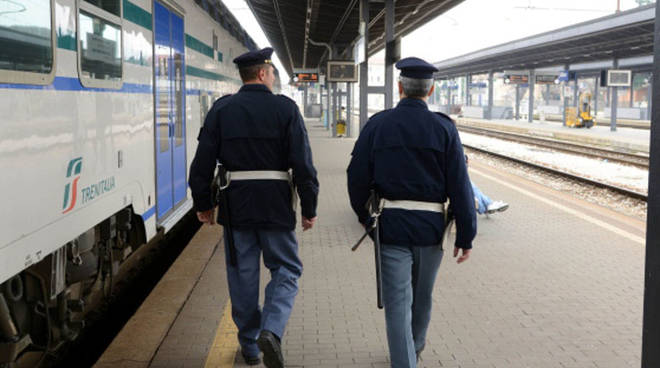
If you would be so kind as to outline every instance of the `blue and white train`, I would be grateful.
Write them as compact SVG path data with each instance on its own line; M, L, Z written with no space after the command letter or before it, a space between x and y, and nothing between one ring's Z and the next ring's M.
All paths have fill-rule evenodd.
M0 366L10 366L29 350L51 351L75 336L80 323L81 307L94 289L99 289L141 245L172 228L193 206L187 186L187 169L195 151L197 132L213 99L237 90L241 81L231 59L256 45L219 0L0 0L0 190L2 201L0 213Z

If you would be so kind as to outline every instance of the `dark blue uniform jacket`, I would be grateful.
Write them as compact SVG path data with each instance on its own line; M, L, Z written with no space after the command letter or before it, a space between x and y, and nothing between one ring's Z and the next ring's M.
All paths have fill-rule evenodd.
M444 202L449 198L457 226L456 247L469 249L476 232L476 215L473 195L462 148L456 127L447 115L429 111L425 102L419 99L405 98L400 101L396 108L383 111L371 117L362 131L352 153L352 159L348 169L348 188L352 206L360 222L364 224L370 219L365 207L371 188L375 188L381 197L393 200L411 200L433 202ZM444 229L443 214L426 211L414 211L398 209L385 209L380 219L382 243L413 246L430 246L440 244Z
M315 218L319 185L306 130L300 113L294 101L284 96L273 94L266 86L258 84L243 85L238 93L218 99L208 113L198 137L199 144L191 166L189 182L196 211L204 211L213 208L210 187L217 161L231 171L265 170L286 171L292 168L294 180L299 196L302 215L307 218ZM271 229L294 230L296 221L291 204L291 193L289 183L279 180L231 181L228 191L231 225L239 229ZM219 211L218 222L226 224L221 211Z

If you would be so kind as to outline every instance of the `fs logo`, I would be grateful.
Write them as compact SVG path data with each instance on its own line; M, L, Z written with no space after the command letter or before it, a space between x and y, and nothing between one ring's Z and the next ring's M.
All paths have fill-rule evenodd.
M72 182L66 184L64 192L63 212L61 213L65 214L71 211L75 207L77 199L77 185L80 178L80 174L82 167L82 157L73 159L69 162L66 177L71 178Z

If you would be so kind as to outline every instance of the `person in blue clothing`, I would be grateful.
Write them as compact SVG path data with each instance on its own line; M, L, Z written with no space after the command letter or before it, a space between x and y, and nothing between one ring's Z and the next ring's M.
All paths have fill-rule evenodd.
M244 85L237 93L218 99L208 113L198 137L198 147L190 169L189 183L198 219L204 223L214 224L214 206L211 185L217 163L221 164L224 172L221 210L217 221L225 226L224 236L227 272L233 319L237 327L242 356L249 365L260 364L259 352L263 352L263 362L269 368L281 368L284 364L281 348L281 340L294 303L298 288L297 281L303 271L294 230L296 224L295 187L300 198L303 230L311 229L315 223L319 185L305 126L298 108L292 99L271 93L275 79L274 68L271 61L272 47L246 53L234 59ZM259 307L260 254L272 277L266 288L263 309Z
M360 223L366 226L372 221L365 206L373 188L382 199L383 210L379 218L380 227L383 300L391 365L397 368L415 367L426 342L426 334L431 315L433 285L443 256L442 241L445 225L444 204L448 199L456 222L457 231L453 254L459 264L469 259L476 230L476 216L473 196L462 147L457 130L449 117L443 114L429 111L426 101L433 91L433 72L437 70L434 66L418 58L411 57L400 60L395 66L400 69L399 88L401 99L396 107L373 115L366 124L355 145L347 172L350 201Z
M508 209L509 205L505 202L498 200L494 201L489 197L482 192L472 181L471 184L475 201L475 207L478 214L484 214L488 215L497 212L502 212ZM469 156L465 155L466 166L469 162L468 157Z

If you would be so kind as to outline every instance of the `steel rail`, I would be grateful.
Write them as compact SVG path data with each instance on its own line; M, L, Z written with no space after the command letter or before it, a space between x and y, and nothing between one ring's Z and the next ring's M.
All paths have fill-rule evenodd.
M575 143L568 142L552 139L521 134L463 125L457 125L458 130L464 132L477 134L515 142L529 144L549 148L556 151L560 151L575 154L601 159L647 169L649 165L649 156L616 151Z
M515 158L502 154L494 152L481 148L463 144L463 146L472 150L520 164L563 177L565 177L579 182L589 184L600 188L604 188L633 198L645 201L647 200L647 194L642 193L625 188L601 182L573 174L560 170L538 164L529 162L521 159Z

